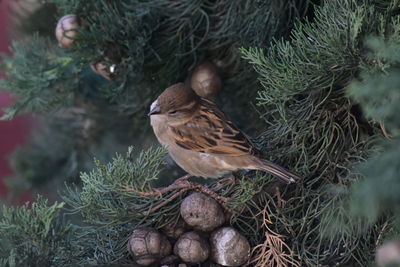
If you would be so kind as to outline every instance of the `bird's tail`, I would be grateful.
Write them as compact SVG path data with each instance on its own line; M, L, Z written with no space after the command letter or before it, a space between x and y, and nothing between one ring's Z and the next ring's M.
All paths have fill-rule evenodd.
M288 184L293 183L300 178L299 176L293 173L278 165L263 159L260 159L260 163L261 163L258 167L258 169L266 172L276 177L284 182Z

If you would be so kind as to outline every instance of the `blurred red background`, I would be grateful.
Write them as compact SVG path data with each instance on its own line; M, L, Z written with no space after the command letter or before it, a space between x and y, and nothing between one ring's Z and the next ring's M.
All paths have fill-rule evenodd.
M19 145L24 143L29 135L30 124L30 120L29 116L19 116L10 121L0 121L0 198L4 198L8 192L3 180L5 176L12 174L12 172L7 159L11 152ZM7 0L0 1L0 53L10 53L9 48L10 43L9 40L9 9ZM0 116L3 114L1 110L12 104L13 100L9 94L4 92L0 92ZM30 199L29 194L24 194L21 199L21 202L25 202L26 200ZM5 78L4 74L0 73L1 78Z

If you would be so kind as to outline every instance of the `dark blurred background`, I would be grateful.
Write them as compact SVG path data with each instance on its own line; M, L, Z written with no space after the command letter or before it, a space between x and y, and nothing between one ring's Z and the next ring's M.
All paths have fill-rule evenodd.
M9 121L0 121L0 199L4 199L7 193L7 189L3 181L4 177L11 175L12 173L11 169L8 163L7 159L11 152L18 146L24 143L29 135L29 131L31 127L32 119L28 116L18 116ZM9 5L12 0L0 0L0 53L9 53L10 38L9 37L9 27L10 23L9 18ZM0 116L1 116L3 108L8 106L14 101L9 94L4 92L0 92ZM24 202L30 199L30 193L24 193L19 202ZM0 73L1 77L5 77L3 73Z

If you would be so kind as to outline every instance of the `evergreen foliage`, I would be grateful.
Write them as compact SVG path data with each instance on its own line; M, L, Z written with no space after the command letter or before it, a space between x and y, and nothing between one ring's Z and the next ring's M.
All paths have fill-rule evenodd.
M0 219L0 265L5 266L73 266L83 258L85 250L83 232L78 228L70 223L62 219L61 213L64 203L56 203L48 207L47 201L43 197L39 196L36 201L30 205L28 203L21 207L9 207L3 206Z
M241 45L265 45L273 36L284 34L296 18L301 17L307 7L307 1L270 1L262 4L257 1L173 1L169 0L137 1L114 1L111 5L108 0L95 2L76 0L72 1L54 0L63 14L74 13L83 19L85 27L76 50L83 54L83 60L94 62L108 58L112 62L119 62L121 80L128 81L127 77L134 78L137 84L140 78L149 79L163 88L179 80L184 79L189 68L194 66L198 59L206 54L210 57L215 57L229 65L233 61L238 61L241 57L235 50Z
M399 219L399 194L400 186L399 182L400 154L399 132L400 126L398 114L400 95L399 87L400 83L399 77L400 49L399 20L396 20L397 26L390 29L386 35L368 39L366 44L370 51L368 55L370 60L373 64L370 68L363 70L359 81L354 81L350 86L348 92L351 97L361 105L363 112L371 123L380 125L386 137L378 140L377 145L380 149L367 161L356 166L356 170L362 174L365 178L353 184L342 204L350 210L350 218L360 218L368 225L380 224L379 230L385 237L376 241L380 243L385 239L398 239L400 223Z
M150 149L139 154L135 160L133 157L134 150L131 147L125 157L118 154L109 164L105 165L96 160L96 169L88 173L81 173L82 189L75 187L68 187L63 199L71 206L71 212L81 214L85 223L93 226L89 247L93 248L93 253L85 260L89 263L101 264L120 263L130 263L127 247L127 241L133 229L139 226L147 226L157 223L164 225L179 214L179 203L174 202L161 212L152 213L148 211L164 200L157 197L144 197L134 193L128 188L136 188L146 191L150 190L164 164L164 157L166 153L164 149Z
M145 191L151 190L151 181L156 180L164 161L165 149L151 149L145 152L141 152L138 157L133 163L132 157L133 149L130 148L125 159L120 155L116 156L110 164L102 165L99 161L95 161L97 169L89 173L83 173L81 177L83 184L82 190L74 193L73 189L69 188L69 193L65 199L75 210L81 212L86 222L100 226L106 225L111 226L130 223L135 227L141 223L149 223L155 219L153 214L145 215L143 211L151 208L154 204L150 201L127 190L127 188L135 188ZM139 216L143 213L143 217Z
M399 143L398 134L400 127L397 116L399 97L400 3L395 0L349 0L325 1L314 9L312 16L297 22L291 32L287 35L295 20L303 17L309 6L308 1L181 1L163 0L141 1L111 1L53 0L61 14L76 13L82 20L82 30L71 51L63 52L41 37L34 37L31 47L18 42L14 46L14 57L7 60L10 79L4 85L19 97L18 103L7 112L6 118L25 111L53 111L67 105L61 112L74 112L76 108L85 110L82 117L61 119L55 114L43 117L55 126L37 143L39 148L26 153L25 166L31 171L22 176L34 179L41 176L36 166L49 159L73 163L73 177L81 169L81 186L68 186L63 195L72 212L81 215L88 228L78 228L59 219L60 204L48 207L42 198L29 211L28 207L4 209L1 229L31 229L41 233L35 240L47 240L48 229L62 229L54 233L55 240L45 257L36 258L50 263L111 264L133 263L125 246L132 230L139 226L161 227L178 219L181 200L191 191L203 189L188 184L155 194L150 194L164 177L175 178L175 174L162 172L165 166L165 150L153 148L143 151L130 149L125 157L118 154L107 164L109 154L135 140L145 144L148 122L143 118L148 105L164 87L186 78L191 69L204 58L216 60L222 65L224 86L217 101L238 124L254 135L261 132L254 142L267 158L301 175L303 179L289 186L282 186L269 176L258 172L242 172L236 182L231 179L207 180L207 188L226 200L225 207L231 213L230 224L246 236L254 250L252 264L266 266L366 266L372 262L373 250L383 239L398 234ZM2 246L3 264L18 265L15 259L36 259L29 246L17 251L21 233L8 231L6 240L11 240L11 246ZM114 80L94 79L86 65L99 61L118 65ZM39 145L53 139L62 144L36 161L28 160L45 149ZM88 172L87 157L67 160L71 154L83 155L86 151L96 151L95 170ZM42 176L65 176L68 164L63 163L51 173ZM83 245L87 248L83 253L70 255L66 246L73 245L78 248ZM31 219L35 212L49 219L44 222ZM67 251L58 258L54 257L59 248ZM95 127L84 128L86 119ZM257 102L257 108L252 107L253 96ZM279 188L283 201L275 193ZM28 68L37 63L38 69Z
M9 88L18 98L18 102L11 107L5 110L5 114L1 119L10 119L16 114L37 111L48 111L54 108L70 104L72 100L72 91L65 88L77 88L78 80L72 62L72 58L64 55L64 53L60 48L50 45L49 40L34 37L27 42L13 42L13 57L8 57L4 55L6 63L6 70L11 79L1 80L0 88Z
M266 132L260 137L264 146L273 160L284 162L290 166L295 166L305 174L302 185L292 189L291 196L282 213L276 214L275 231L279 233L289 232L288 240L292 240L296 251L306 266L329 265L331 261L339 265L351 262L363 266L372 260L373 244L365 241L373 236L374 228L365 226L364 220L354 219L349 225L348 210L340 205L343 190L331 190L331 184L340 184L346 188L360 176L358 171L352 171L352 167L375 153L374 139L382 135L379 125L366 122L356 103L347 98L346 89L352 79L357 78L360 71L375 64L369 60L367 50L364 44L366 36L371 34L396 37L399 26L396 12L398 5L394 2L387 1L385 8L373 5L373 1L326 1L321 8L316 8L314 21L296 25L289 41L275 41L266 53L260 48L242 49L243 54L260 74L260 81L265 89L258 92L258 105L269 107L265 115L271 124ZM325 235L331 221L341 220L344 222L334 235Z

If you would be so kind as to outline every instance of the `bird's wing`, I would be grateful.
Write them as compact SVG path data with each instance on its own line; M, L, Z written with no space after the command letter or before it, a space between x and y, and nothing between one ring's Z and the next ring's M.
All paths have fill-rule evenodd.
M220 109L212 102L202 98L199 111L190 121L182 125L175 127L171 127L176 144L185 149L204 153L217 154L221 154L229 156L240 156L252 154L256 154L257 152L250 142L241 131L237 129L234 125Z

